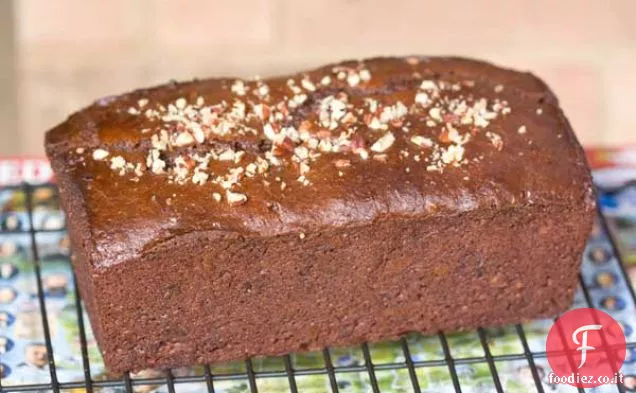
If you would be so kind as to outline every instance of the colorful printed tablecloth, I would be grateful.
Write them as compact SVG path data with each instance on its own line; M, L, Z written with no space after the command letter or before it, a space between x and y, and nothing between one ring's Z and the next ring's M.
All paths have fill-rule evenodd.
M84 376L73 278L68 259L69 244L63 215L60 211L56 188L46 185L34 186L32 196L33 215L29 215L24 190L3 188L9 183L28 181L35 185L49 182L51 174L47 164L41 160L0 160L0 368L2 387L10 392L10 386L51 382L33 259L36 250L41 261L42 285L59 382L84 381ZM590 163L597 168L595 179L601 190L599 198L629 275L636 283L636 187L617 188L636 177L636 150L595 150L589 152ZM591 236L582 263L582 276L594 306L607 312L621 323L629 343L636 341L636 311L628 289L630 284L622 274L607 233L597 223ZM329 349L336 371L337 384L341 392L371 392L369 373L365 372L337 373L339 367L365 364L365 358L360 348ZM535 392L536 387L526 359L517 361L496 361L496 367L505 392ZM490 367L485 363L456 365L463 392L495 392ZM422 392L454 392L448 367L441 362L441 366L415 368ZM514 327L485 330L493 356L524 353L524 349ZM407 340L413 361L443 360L445 355L438 337L411 335ZM476 332L447 336L452 356L457 359L484 356L484 351ZM379 367L375 373L382 392L413 392L407 369L383 370ZM370 345L372 363L378 365L404 361L404 352L399 344L390 342ZM552 320L539 320L523 325L532 353L545 352L545 339ZM91 375L96 380L108 378L85 314ZM330 384L327 375L307 375L295 377L299 392L329 392ZM325 367L321 352L292 355L292 365L295 370ZM545 391L560 392L576 391L571 387L549 384L547 378L550 368L546 358L538 355L534 359ZM287 378L260 378L256 379L259 392L290 392ZM630 350L622 371L627 377L626 391L636 391L636 350ZM228 393L249 392L248 380L215 382L215 391ZM283 361L279 358L254 359L255 372L285 370ZM245 372L245 363L239 362L212 366L212 373ZM207 392L206 383L179 383L174 386L177 392ZM173 370L174 377L202 374L204 370L195 368ZM136 392L167 392L167 386L134 386ZM573 307L587 307L586 299L580 289ZM145 371L131 377L142 378L162 375L157 371ZM587 391L600 392L615 392L617 387L606 386ZM102 388L94 390L104 392L120 392L124 388ZM32 236L36 239L37 247L32 249Z

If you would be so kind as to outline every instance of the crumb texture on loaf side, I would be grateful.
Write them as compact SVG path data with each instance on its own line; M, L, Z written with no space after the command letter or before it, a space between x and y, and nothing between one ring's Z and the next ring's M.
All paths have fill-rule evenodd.
M479 326L503 326L536 318L552 318L570 307L577 281L581 252L589 225L588 215L568 211L560 207L542 210L535 207L521 211L471 212L452 217L440 217L418 220L392 220L380 224L308 235L303 239L291 234L265 238L247 238L219 241L214 237L192 236L133 263L119 264L97 279L103 313L99 316L103 334L108 340L99 341L109 368L120 371L146 367L161 368L241 359L251 356L275 355L392 339L409 332L432 333L474 329Z

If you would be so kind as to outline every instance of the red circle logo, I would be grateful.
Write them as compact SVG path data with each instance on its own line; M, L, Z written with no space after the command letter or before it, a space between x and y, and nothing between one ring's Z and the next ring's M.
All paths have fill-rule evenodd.
M546 350L549 363L553 371L549 376L552 383L563 384L584 388L596 387L601 385L623 383L618 373L624 362L626 354L626 341L624 333L619 323L606 313L593 308L581 308L567 312L559 318L551 328L547 337Z

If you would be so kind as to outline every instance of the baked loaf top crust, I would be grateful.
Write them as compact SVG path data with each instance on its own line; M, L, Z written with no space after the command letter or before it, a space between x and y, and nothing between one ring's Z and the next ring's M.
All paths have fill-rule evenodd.
M270 236L293 232L305 234L336 227L364 225L389 218L413 218L483 209L522 208L531 205L561 205L567 208L594 208L590 178L581 149L551 90L533 75L495 67L487 63L457 58L407 57L348 61L289 76L261 80L213 79L173 83L98 100L46 134L46 148L66 197L71 220L79 220L87 233L85 242L97 267L137 257L176 237L202 231L224 236Z

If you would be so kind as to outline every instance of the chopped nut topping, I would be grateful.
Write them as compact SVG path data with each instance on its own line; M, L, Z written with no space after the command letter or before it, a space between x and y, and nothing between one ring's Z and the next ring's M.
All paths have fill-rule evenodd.
M361 79L359 75L356 73L350 73L347 77L347 82L350 86L354 87L358 85L359 84Z
M377 161L383 162L387 162L387 158L388 158L386 154L377 154L372 157L372 158Z
M97 149L93 151L92 156L94 160L102 160L109 156L109 152L103 149Z
M488 131L485 135L491 142L494 147L498 150L502 150L503 146L503 141L500 135L497 134L493 132Z
M299 164L299 171L301 175L301 176L305 176L310 170L310 166L303 162Z
M429 109L429 114L434 120L442 122L441 121L443 120L441 114L441 108L437 107L436 107Z
M143 170L142 165L141 163L137 163L134 168L134 172L137 177L141 177L143 174Z
M417 135L411 137L410 141L420 147L432 147L434 143L430 138L425 137Z
M235 157L235 153L233 150L229 149L228 149L219 154L218 156L218 160L221 161L234 161Z
M237 80L232 84L231 89L231 91L236 94L240 96L244 96L245 95L247 90L246 89L244 82L241 80Z
M290 107L296 107L302 105L307 99L309 97L305 94L296 94L290 101Z
M195 142L195 140L193 136L188 132L181 132L177 137L174 143L174 145L180 147L189 145Z
M434 81L430 80L423 80L420 85L420 89L428 91L436 91L438 90L438 86L437 85Z
M460 163L463 158L464 150L463 146L457 145L451 145L443 151L442 156L442 161L446 164L450 164L454 163L455 164Z
M371 74L368 69L364 69L359 72L359 76L362 81L366 82L370 81L371 77Z
M110 159L111 163L110 168L113 170L118 170L125 169L126 164L126 160L122 157L120 156L116 156Z
M262 104L257 104L253 106L253 110L260 120L267 120L270 116L270 110L269 106Z
M192 182L195 184L201 185L205 184L209 177L209 175L203 172L199 171L195 171L194 175L192 177Z
M315 91L316 89L315 85L308 79L302 79L301 82L301 86L305 89L311 92Z
M338 121L345 115L346 109L346 103L338 99L333 96L328 96L321 101L320 108L319 118L323 127L327 127L330 129L334 129L338 127Z
M145 117L150 122L138 131L146 145L145 162L128 162L121 156L109 158L109 152L101 148L92 152L93 159L105 162L113 171L136 181L148 173L164 177L168 183L178 185L193 184L208 187L215 201L225 200L230 206L246 203L252 182L267 188L275 179L283 193L291 187L281 180L282 174L293 174L298 187L310 186L318 168L331 168L333 175L345 176L346 168L403 161L405 173L414 173L423 170L442 173L455 167L477 163L482 159L464 157L471 151L473 141L486 137L497 150L503 150L503 137L491 131L498 130L498 119L512 112L512 108L501 96L486 98L477 96L477 90L469 92L477 83L473 80L426 79L426 73L414 70L408 74L419 81L409 93L386 97L380 89L371 91L368 97L357 93L373 77L363 62L357 65L336 66L326 75L307 74L286 80L282 87L272 84L275 94L270 95L270 86L258 78L248 81L236 79L224 86L226 96L214 102L203 96L185 94L171 102L151 101L145 97L139 98L134 106L122 110L133 116ZM415 57L405 60L416 66L422 59ZM503 84L492 87L497 94L504 90ZM526 126L516 129L519 134L527 133ZM84 154L83 148L76 148L76 154Z
M151 171L156 174L160 174L164 173L164 169L166 168L166 163L160 157L160 152L158 149L154 149L149 152L147 159L146 165L151 168Z
M395 105L385 107L382 111L380 115L380 121L383 123L389 123L393 121L401 118L408 113L408 109L402 102L398 101Z
M267 85L263 84L259 86L258 87L255 92L255 94L261 97L261 98L267 96L269 93L269 88Z
M395 139L394 135L390 132L387 132L370 147L371 150L375 152L383 152L385 151L394 143Z
M420 104L423 106L427 106L430 102L429 95L425 92L418 92L415 97L415 102Z
M368 124L369 128L373 129L374 130L386 129L388 128L386 124L384 124L376 117L372 117L369 122Z
M226 194L226 199L230 205L240 205L246 203L248 199L246 195L241 193L229 191L227 191Z
M368 107L370 113L376 113L378 108L378 101L374 99L370 98L365 98L364 100Z
M181 110L182 110L186 107L187 103L188 102L184 99L186 98L180 97L182 98L178 98L175 102L176 107Z

